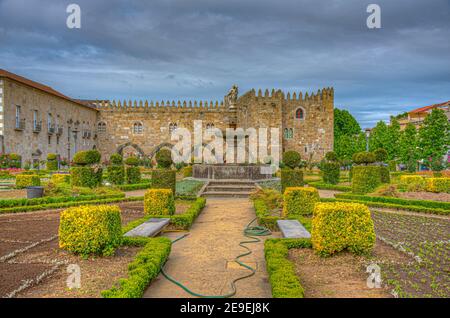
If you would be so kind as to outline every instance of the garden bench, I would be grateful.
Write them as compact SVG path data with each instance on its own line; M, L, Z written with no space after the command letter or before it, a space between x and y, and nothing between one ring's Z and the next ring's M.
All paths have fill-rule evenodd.
M152 218L138 226L124 234L124 236L131 237L138 237L136 236L145 237L153 237L160 233L165 227L169 224L170 220L169 218Z
M277 223L278 226L281 231L284 238L310 238L311 236L310 234L301 223L297 220L278 220Z

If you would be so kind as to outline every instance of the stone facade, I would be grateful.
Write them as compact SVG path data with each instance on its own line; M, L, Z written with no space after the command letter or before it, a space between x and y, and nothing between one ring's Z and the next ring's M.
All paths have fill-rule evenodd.
M192 133L195 120L202 120L204 130L211 125L225 132L225 128L280 128L281 151L296 150L306 159L312 158L317 161L323 158L326 152L333 150L333 124L334 92L331 87L310 95L284 93L279 91L266 92L251 90L239 97L235 105L230 106L223 102L171 102L115 101L111 102L105 101L95 104L99 110L98 147L104 155L120 151L124 153L136 153L152 157L159 148L175 143L170 140L170 128L174 126L188 128ZM300 110L300 116L296 116Z
M48 87L7 72L0 70L0 135L3 135L2 152L21 154L24 161L45 160L48 153L58 153L61 157L70 159L76 151L97 148L102 154L103 159L108 159L111 154L117 152L125 154L133 153L151 158L161 147L170 147L176 142L171 140L171 130L182 127L194 131L194 121L201 120L204 128L213 127L222 130L224 137L226 128L270 128L280 128L280 152L295 150L301 153L303 158L318 161L329 151L333 150L333 125L334 89L326 88L310 95L284 93L280 90L260 91L251 90L238 97L237 85L225 96L224 101L208 102L203 101L188 102L106 101L84 101L74 100L59 93Z
M65 158L71 158L76 151L81 150L93 149L97 145L94 136L98 113L96 109L91 108L71 100L56 96L52 93L0 75L0 79L3 83L3 130L2 152L21 154L23 163L27 161L34 162L38 160L46 160L47 153L56 153Z

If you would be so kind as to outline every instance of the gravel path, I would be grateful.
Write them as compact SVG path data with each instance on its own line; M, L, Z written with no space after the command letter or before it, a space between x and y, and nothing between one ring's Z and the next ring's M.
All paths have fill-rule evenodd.
M166 266L166 272L195 292L207 295L221 295L231 291L230 282L235 278L247 274L248 270L244 269L234 262L234 258L245 251L237 244L245 238L242 233L243 229L255 216L251 202L247 199L219 199L212 198L207 200L207 205L192 227L189 236L173 245L171 254ZM241 259L249 265L257 269L257 273L251 277L236 283L238 291L235 297L244 297L248 298L259 297L271 297L271 288L269 283L264 261L263 242L248 245L254 253ZM179 287L168 281L160 274L145 292L144 297L151 298L171 297L178 298L192 297ZM167 236L174 238L183 235L180 233L168 233Z

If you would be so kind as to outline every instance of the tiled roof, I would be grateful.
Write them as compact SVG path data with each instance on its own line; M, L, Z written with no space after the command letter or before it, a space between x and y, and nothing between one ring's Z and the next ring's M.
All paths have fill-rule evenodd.
M64 99L77 104L81 106L91 108L92 110L92 107L86 104L82 103L63 94L59 92L48 86L33 81L26 78L13 73L7 71L3 69L0 69L0 77L4 77L26 85L32 87L50 94Z
M443 106L447 106L450 105L450 101L448 101L438 104L436 104L419 108L413 110L409 112L410 114L413 113L419 113L428 111L428 110Z

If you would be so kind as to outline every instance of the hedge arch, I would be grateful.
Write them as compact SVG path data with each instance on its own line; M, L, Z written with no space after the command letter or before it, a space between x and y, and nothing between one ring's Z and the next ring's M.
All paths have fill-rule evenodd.
M118 147L116 152L122 156L123 156L123 150L127 147L129 146L134 148L139 154L141 157L145 157L145 154L143 150L137 145L130 142L128 142Z

